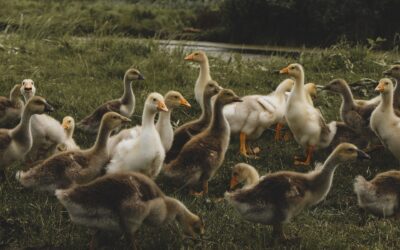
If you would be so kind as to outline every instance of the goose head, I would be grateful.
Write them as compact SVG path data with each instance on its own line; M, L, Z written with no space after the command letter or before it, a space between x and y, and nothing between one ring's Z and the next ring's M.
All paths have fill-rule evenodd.
M174 91L169 91L165 96L165 103L168 109L171 109L176 108L182 106L191 107L190 103L184 98L180 92Z
M231 190L235 188L238 184L246 182L245 184L247 185L251 185L256 183L259 179L259 175L255 168L248 164L244 163L238 163L233 167L232 172L232 176L230 182L230 188Z
M303 73L304 71L302 65L301 65L297 63L293 63L284 68L279 71L280 74L286 74L290 76L295 78L299 78Z
M345 80L343 79L334 79L325 86L324 86L322 90L333 91L331 92L339 93L343 93L347 87L347 84Z
M393 77L397 79L399 79L400 77L400 65L394 65L390 67L391 68L383 72L383 75Z
M203 219L201 217L194 214L190 214L190 219L187 219L183 224L183 231L185 235L189 237L196 238L196 235L203 236L205 232L205 227Z
M46 112L50 112L54 111L54 109L43 97L37 96L32 96L34 97L30 98L25 107L25 109L29 111L32 114L42 114Z
M240 97L235 94L233 90L228 89L224 89L222 90L221 90L217 97L217 98L216 102L220 103L224 105L226 105L235 102L241 102L243 101Z
M154 92L150 94L149 95L146 100L145 104L145 108L153 113L157 113L159 111L163 112L167 112L168 110L167 105L166 107L165 101L162 95L158 93Z
M20 89L21 94L24 96L25 100L28 100L35 95L36 91L35 84L34 86L34 81L31 79L24 79L21 84L22 85Z
M143 80L145 79L143 75L139 72L139 70L132 68L128 69L125 73L125 79L129 81L139 80Z
M197 62L200 63L204 62L208 60L206 55L204 51L196 51L188 55L184 58L184 60Z
M205 87L204 91L204 95L208 98L212 98L211 97L218 94L222 89L216 81L212 80L210 80Z
M67 117L64 117L62 122L62 126L66 131L70 131L74 129L75 125L75 121L74 121L73 117L69 116L65 116Z
M380 80L375 90L376 91L380 92L382 94L388 94L392 93L392 92L394 88L392 80L391 80L388 78L384 78Z
M357 148L354 144L348 143L340 143L334 150L331 155L339 162L344 162L342 163L353 161L359 159L371 159L371 157L363 151Z
M310 96L313 100L317 98L317 92L319 87L320 86L314 83L308 83L304 85L306 91Z
M130 119L115 112L107 112L107 113L103 115L101 123L103 127L104 125L108 130L112 130L117 128L124 124L128 123L131 121Z

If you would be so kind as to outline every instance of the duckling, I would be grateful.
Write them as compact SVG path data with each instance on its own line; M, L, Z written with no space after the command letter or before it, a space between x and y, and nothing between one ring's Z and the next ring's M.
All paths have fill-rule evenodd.
M206 129L210 122L212 114L211 98L219 93L222 88L221 88L217 82L211 80L207 84L204 91L203 96L203 100L204 106L201 116L197 119L186 123L175 129L174 136L171 148L167 151L166 156L164 161L166 164L170 162L176 158L180 152L183 146L194 136Z
M400 110L400 87L398 87L398 86L400 82L400 65L398 64L394 65L392 65L389 69L383 72L383 75L392 77L397 81L396 86L394 91L393 104L395 110Z
M198 235L202 236L205 232L204 228L204 224L201 218L193 213L180 201L171 197L166 196L151 179L146 176L139 173L127 172L122 173L110 174L104 176L84 185L79 185L66 190L58 189L55 193L57 198L67 210L73 223L96 229L100 231L117 231L122 232L129 243L130 248L135 247L136 233L143 223L155 226L161 226L176 221L182 226L184 234L194 238ZM95 242L96 238L93 238L91 246Z
M204 51L197 51L187 55L183 60L192 61L200 64L200 70L199 75L196 81L194 92L195 92L195 97L196 101L200 104L201 109L204 110L203 94L206 87L207 83L211 81L212 79L210 75L210 69L208 57Z
M56 148L56 153L59 152L61 152L69 150L77 150L81 148L76 144L76 143L73 138L74 130L75 126L75 122L72 116L66 116L65 118L64 116L62 123L62 127L64 128L66 136L65 142L61 144L58 144Z
M191 194L198 195L208 194L208 181L214 176L216 172L222 164L229 144L230 136L230 128L228 123L223 114L223 109L225 105L235 102L243 101L230 89L223 89L217 96L213 109L213 113L211 122L205 130L199 134L191 138L190 141L185 144L177 158L165 166L164 171L165 175L170 178L179 182L185 181L185 185L189 186ZM202 191L198 193L194 191L200 184Z
M191 106L189 102L182 96L182 94L176 91L169 91L165 96L165 103L167 107L168 111L159 113L159 117L156 124L156 128L160 135L161 140L166 153L171 147L173 142L174 136L174 132L173 128L171 124L171 114L174 109L180 106L185 106L190 108Z
M340 114L341 118L348 126L352 128L361 135L369 137L374 137L373 133L369 127L369 120L372 112L376 106L375 104L367 105L360 105L356 103L354 99L351 91L347 83L344 79L334 79L327 85L322 90L328 90L340 94L342 98L342 103L340 109Z
M114 173L122 170L137 171L141 172L153 178L155 178L160 172L165 155L165 151L161 141L160 135L156 129L154 121L157 112L168 112L168 109L165 104L163 96L158 93L151 93L146 100L143 112L142 120L142 124L139 135L131 139L127 139L122 141L118 144L110 162L107 167L107 173Z
M358 149L354 144L344 143L338 146L329 156L322 166L317 166L314 170L307 173L301 173L289 171L280 171L266 175L259 183L252 187L247 189L240 189L234 192L225 192L225 198L241 215L244 219L249 221L273 226L273 237L281 239L286 239L283 229L283 224L287 223L304 209L317 204L326 197L330 190L335 170L339 164L348 162L357 159L370 159L369 155Z
M23 101L19 98L20 94L19 90L21 86L20 84L15 84L11 91L9 98L1 96L0 97L0 127L2 127L6 128L15 126L19 121L21 117L22 112L24 105Z
M254 140L260 137L265 130L273 125L280 123L284 118L285 113L286 97L285 93L293 88L294 81L290 79L286 79L279 84L275 91L266 96L258 95L251 95L242 97L243 102L235 103L226 106L223 112L230 126L232 135L240 133L240 152L243 156L248 157L248 146L246 143L247 138Z
M100 176L104 172L104 167L109 161L107 146L107 141L111 131L123 123L130 122L130 119L123 116L115 112L108 112L103 116L102 120L95 144L91 148L82 150L74 150L62 152L54 155L34 166L26 171L17 171L16 178L21 185L28 188L36 188L40 190L53 192L57 189L62 188L67 188L75 183L86 183Z
M103 104L96 108L94 112L77 123L77 127L82 130L89 133L97 133L100 123L102 116L109 111L113 111L127 117L131 117L134 111L135 105L135 97L132 90L132 81L137 80L144 80L143 76L137 69L129 68L125 73L123 83L124 81L124 92L121 98L109 101Z
M46 156L55 152L57 145L64 143L66 138L64 130L59 121L50 116L46 114L41 114L32 116L31 123L32 136L33 140L33 144L30 151L25 156L25 162L34 162L46 158ZM33 81L30 79L26 79L22 81L22 86L20 90L26 102L32 97L36 94L36 88Z
M400 196L400 171L393 170L377 174L372 180L368 181L362 176L356 176L354 184L354 192L356 193L358 201L358 206L365 212L369 212L377 216L382 217L389 217L394 216L398 217L400 214L400 208L399 204Z
M313 153L316 149L328 146L328 143L324 139L327 135L332 134L330 130L322 116L321 112L308 102L306 92L304 86L304 72L303 68L300 64L294 63L280 70L280 74L288 74L295 79L295 84L287 101L285 115L287 123L294 136L295 140L302 146L307 149L307 155L305 161L301 161L295 158L295 165L309 165L311 161Z
M379 83L375 89L375 90L381 93L381 102L371 114L370 122L370 126L373 131L378 137L384 146L389 149L396 158L400 160L400 118L395 115L393 105L393 93L394 89L393 82L388 78L384 78L379 81Z
M244 163L238 163L233 167L232 172L232 176L230 182L230 189L233 190L238 184L243 183L244 183L243 189L248 188L249 188L255 185L259 182L260 178L258 171L252 166L248 164Z
M15 128L11 129L0 129L0 170L2 170L9 165L15 161L23 159L27 152L31 149L32 145L31 122L31 117L35 114L41 114L45 112L50 112L54 110L52 106L48 104L44 98L38 96L29 100L23 109L21 120Z

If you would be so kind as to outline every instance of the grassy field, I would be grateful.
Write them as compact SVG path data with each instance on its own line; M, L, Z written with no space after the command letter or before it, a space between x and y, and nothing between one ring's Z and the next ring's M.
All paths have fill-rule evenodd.
M138 101L132 124L139 124L144 100L150 92L156 91L163 94L172 89L180 91L194 107L190 110L186 109L178 110L173 114L173 120L181 124L198 116L200 111L194 100L193 87L198 74L198 66L183 60L185 53L181 50L165 51L152 40L139 41L106 36L81 39L64 36L57 38L32 38L19 33L0 36L0 95L7 95L12 86L26 78L33 78L38 88L37 94L44 97L57 108L53 116L60 120L66 115L71 115L79 120L89 113L98 105L107 100L118 97L122 94L122 78L125 70L132 66L137 67L147 79L132 87ZM302 149L294 142L274 143L272 131L267 131L255 144L262 149L259 160L247 160L238 155L238 140L234 137L227 153L226 160L216 176L210 183L210 193L208 197L198 198L187 196L185 192L177 192L160 181L157 182L166 193L181 200L194 212L203 215L206 225L206 240L199 242L183 241L175 227L154 228L142 227L139 233L140 246L144 249L176 249L187 247L210 249L257 249L273 247L270 227L249 223L242 220L228 204L214 202L228 189L231 167L238 162L247 161L258 169L263 174L270 171L284 170L306 171L311 168L297 168L292 165L293 155L302 153ZM396 220L369 218L365 226L358 226L359 218L356 205L356 198L352 191L352 183L355 176L361 174L369 178L382 171L398 168L398 163L388 151L373 153L371 161L340 166L336 172L331 191L325 201L313 208L305 211L286 227L287 234L301 240L274 246L278 248L337 249L349 248L362 249L395 249L400 247L400 228ZM324 84L337 77L341 77L353 82L365 77L379 79L383 70L391 63L399 59L399 54L392 52L376 54L364 48L341 44L332 48L311 54L303 54L298 58L271 56L259 61L245 61L238 55L233 56L232 60L224 61L218 58L210 58L212 77L224 87L233 89L240 96L256 93L269 93L283 78L273 72L292 62L302 62L306 71L306 80ZM26 167L21 164L15 164L7 170L7 181L0 184L0 248L59 249L86 249L91 236L91 230L72 224L66 212L53 196L43 193L24 189L18 185L14 178L15 171ZM338 111L340 97L322 92L316 101L328 121L339 119ZM77 131L75 138L82 147L90 147L95 137L89 137ZM126 245L124 239L117 236L113 248L120 249ZM322 152L316 155L321 162L325 159L326 153Z

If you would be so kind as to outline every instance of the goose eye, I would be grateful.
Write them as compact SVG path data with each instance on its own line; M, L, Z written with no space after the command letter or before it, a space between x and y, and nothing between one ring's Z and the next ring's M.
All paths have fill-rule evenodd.
M296 68L293 66L289 69L294 70Z
M195 52L194 56L198 56L200 54L196 53Z
M174 97L175 99L179 99L179 97L177 96Z
M388 85L388 82L385 82L385 85Z
M156 102L158 100L155 98L153 98L153 102Z

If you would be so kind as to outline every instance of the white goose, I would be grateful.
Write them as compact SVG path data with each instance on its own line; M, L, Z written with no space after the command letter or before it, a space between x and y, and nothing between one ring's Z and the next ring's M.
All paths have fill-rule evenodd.
M171 122L171 114L174 109L182 105L187 107L191 107L190 103L182 96L182 94L176 91L169 91L165 96L165 103L167 107L168 111L159 113L159 117L156 124L156 128L160 136L161 141L166 153L171 147L173 142L174 136L174 131ZM140 134L141 126L137 126L132 128L122 130L117 134L111 137L108 144L108 148L111 155L115 153L116 146L123 140L132 139L136 138Z
M266 96L258 95L250 95L242 98L243 102L239 102L228 105L224 108L223 112L230 126L232 135L240 133L240 153L248 158L248 153L252 151L246 144L247 138L254 140L260 137L265 130L275 124L283 123L285 113L286 99L285 93L293 88L294 81L290 79L286 79L278 85L275 91Z
M204 110L203 97L204 90L207 84L210 80L212 80L210 73L210 69L209 62L208 58L205 52L201 51L197 51L190 54L184 58L184 60L191 61L199 63L200 67L200 70L199 75L196 81L194 92L195 92L195 97L196 101L200 104L201 109Z
M378 85L375 90L381 92L381 102L371 114L370 122L370 126L385 147L389 149L396 158L400 160L400 118L395 115L393 105L393 96L394 88L393 83L389 78L384 78L380 80Z
M52 153L55 151L57 145L61 144L65 142L66 136L64 130L59 121L48 115L43 114L32 116L31 123L32 136L33 140L33 144L31 149L25 157L25 160L29 162L33 162L46 157L49 152ZM26 79L22 81L22 86L20 90L26 102L35 95L36 89L34 83L31 79Z
M331 141L332 138L328 138L328 135L332 134L331 129L325 122L320 111L307 101L307 95L304 86L304 69L300 64L294 63L280 70L280 74L287 74L295 79L295 84L288 99L286 107L286 120L289 127L293 134L296 141L307 150L307 155L305 161L295 160L295 165L309 165L312 159L313 152L317 149L327 147Z
M112 173L125 170L141 172L153 178L157 176L160 172L165 155L165 151L161 141L160 136L155 126L154 121L156 115L158 111L168 112L168 110L165 104L163 96L157 93L151 93L147 98L145 104L142 119L142 126L138 135L131 139L122 140L116 147L115 152L111 161L107 167L107 173ZM136 133L136 130L132 130L133 133Z

